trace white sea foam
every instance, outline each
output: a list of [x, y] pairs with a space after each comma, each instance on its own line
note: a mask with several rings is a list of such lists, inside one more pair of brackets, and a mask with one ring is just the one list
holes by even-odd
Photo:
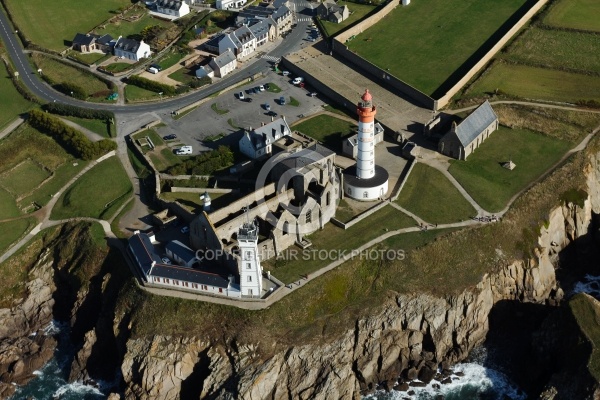
[[[422, 400], [435, 399], [437, 395], [442, 395], [446, 400], [473, 399], [485, 394], [487, 399], [501, 399], [524, 400], [528, 397], [513, 384], [509, 380], [505, 375], [495, 370], [486, 368], [478, 364], [472, 363], [456, 364], [453, 368], [452, 383], [442, 384], [436, 381], [431, 381], [426, 387], [412, 387], [408, 390], [415, 393], [411, 395], [404, 391], [393, 391], [389, 393], [382, 391], [377, 392], [364, 398], [366, 400], [397, 400], [408, 398]], [[459, 373], [465, 374], [462, 377], [454, 374]]]
[[97, 388], [93, 386], [84, 384], [80, 382], [74, 382], [72, 383], [66, 384], [58, 388], [53, 395], [54, 398], [60, 398], [65, 395], [70, 394], [77, 394], [81, 395], [90, 394], [102, 395], [102, 392]]
[[583, 281], [576, 283], [572, 291], [573, 294], [582, 293], [586, 293], [596, 298], [600, 298], [600, 276], [595, 276], [586, 274]]
[[38, 376], [42, 376], [43, 374], [43, 372], [39, 370], [36, 370], [32, 372], [32, 374]]

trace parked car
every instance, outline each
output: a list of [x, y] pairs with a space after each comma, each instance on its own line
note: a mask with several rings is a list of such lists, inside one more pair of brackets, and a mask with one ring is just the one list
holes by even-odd
[[270, 111], [266, 114], [269, 116], [273, 116], [274, 117], [278, 115], [275, 111]]
[[283, 97], [282, 95], [279, 99], [279, 104], [281, 105], [285, 105], [286, 103], [284, 95]]
[[159, 70], [153, 67], [149, 67], [147, 71], [153, 74], [157, 74], [159, 71]]
[[156, 69], [159, 71], [163, 70], [162, 69], [162, 67], [158, 64], [154, 63], [149, 66]]
[[171, 263], [171, 261], [166, 257], [162, 257], [162, 262], [165, 264], [170, 265]]
[[270, 87], [268, 83], [266, 84], [264, 84], [264, 88], [267, 90], [269, 90]]
[[170, 135], [163, 136], [163, 140], [173, 140], [177, 138], [177, 135], [175, 134], [168, 134]]
[[270, 105], [269, 103], [265, 103], [264, 106], [264, 107], [266, 111], [270, 111], [271, 109]]
[[284, 71], [286, 70], [282, 71], [282, 75], [285, 76], [291, 75], [290, 74], [290, 72], [288, 71]]
[[316, 97], [317, 95], [317, 93], [315, 92], [311, 92], [310, 95], [312, 97]]
[[298, 85], [304, 81], [303, 77], [298, 77], [294, 78], [292, 82], [293, 82], [294, 85]]
[[191, 155], [193, 150], [192, 147], [193, 146], [182, 146], [182, 147], [176, 150], [175, 153], [177, 155]]
[[263, 92], [261, 91], [265, 91], [265, 87], [262, 85], [261, 85], [258, 87], [259, 91]]
[[243, 91], [240, 91], [238, 95], [238, 97], [240, 100], [244, 100], [245, 97]]
[[187, 226], [182, 227], [181, 229], [181, 233], [183, 233], [184, 234], [189, 232], [189, 226], [185, 225]]
[[259, 86], [258, 86], [254, 88], [254, 92], [257, 93], [261, 92], [260, 91], [260, 90]]
[[253, 100], [251, 97], [247, 97], [245, 101], [251, 103]]

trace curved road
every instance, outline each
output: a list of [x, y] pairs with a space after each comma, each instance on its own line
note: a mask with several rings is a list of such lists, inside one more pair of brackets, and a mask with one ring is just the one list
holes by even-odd
[[[42, 81], [29, 62], [27, 56], [23, 51], [20, 42], [4, 12], [0, 12], [0, 35], [6, 47], [8, 54], [19, 73], [19, 77], [32, 93], [48, 102], [55, 102], [89, 108], [108, 110], [123, 114], [137, 114], [149, 112], [168, 112], [180, 108], [191, 103], [202, 99], [239, 81], [240, 77], [249, 77], [270, 67], [270, 62], [265, 59], [259, 59], [244, 69], [223, 79], [216, 83], [187, 95], [159, 102], [133, 105], [122, 105], [90, 103], [77, 100], [56, 91]], [[281, 57], [297, 49], [306, 34], [306, 29], [309, 23], [308, 21], [300, 21], [279, 46], [267, 54], [276, 57]], [[301, 8], [299, 0], [295, 6], [300, 15], [311, 8]]]

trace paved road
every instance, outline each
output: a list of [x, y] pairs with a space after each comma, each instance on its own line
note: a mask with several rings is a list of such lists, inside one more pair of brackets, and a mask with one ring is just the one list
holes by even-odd
[[[130, 114], [137, 114], [157, 111], [158, 112], [169, 112], [201, 99], [215, 92], [230, 86], [239, 81], [241, 76], [249, 77], [270, 67], [270, 62], [265, 59], [258, 59], [251, 65], [231, 75], [208, 87], [194, 92], [188, 95], [172, 99], [154, 103], [131, 105], [101, 104], [92, 104], [69, 97], [54, 90], [41, 80], [28, 61], [27, 56], [23, 51], [18, 37], [12, 29], [9, 21], [4, 12], [0, 12], [0, 36], [4, 42], [9, 56], [13, 62], [19, 74], [19, 78], [35, 95], [48, 102], [58, 102], [83, 107], [110, 110], [117, 113]], [[281, 44], [267, 55], [280, 57], [300, 48], [309, 21], [300, 21]]]

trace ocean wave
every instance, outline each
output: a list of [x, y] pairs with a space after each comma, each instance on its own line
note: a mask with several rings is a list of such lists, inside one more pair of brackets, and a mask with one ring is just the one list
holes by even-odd
[[600, 276], [595, 276], [586, 274], [583, 281], [576, 283], [573, 288], [572, 294], [582, 293], [586, 293], [596, 298], [600, 298]]
[[68, 395], [82, 395], [91, 394], [101, 396], [103, 396], [103, 394], [99, 389], [94, 386], [89, 385], [79, 382], [75, 382], [66, 384], [58, 388], [53, 394], [53, 398], [62, 398]]

